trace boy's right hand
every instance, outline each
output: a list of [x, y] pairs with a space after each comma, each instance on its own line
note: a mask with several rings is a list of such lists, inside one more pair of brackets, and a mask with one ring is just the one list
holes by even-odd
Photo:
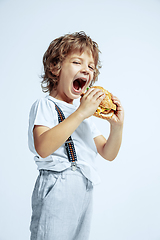
[[77, 111], [79, 111], [84, 119], [85, 119], [93, 115], [96, 110], [101, 102], [105, 97], [105, 95], [102, 91], [98, 89], [91, 88], [82, 96], [84, 97], [81, 97], [79, 109], [78, 107]]

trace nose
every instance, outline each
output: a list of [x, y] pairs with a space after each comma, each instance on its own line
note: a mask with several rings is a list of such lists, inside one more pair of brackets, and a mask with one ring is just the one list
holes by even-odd
[[87, 66], [84, 66], [81, 71], [81, 73], [85, 74], [83, 75], [88, 75], [89, 74], [89, 70]]

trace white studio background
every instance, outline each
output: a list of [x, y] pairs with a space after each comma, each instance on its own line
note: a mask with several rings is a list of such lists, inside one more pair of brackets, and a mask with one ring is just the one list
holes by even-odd
[[[160, 162], [159, 149], [160, 137], [159, 120], [160, 116], [159, 109], [160, 51], [160, 0], [154, 0], [83, 0], [79, 1], [73, 0], [29, 0], [25, 1], [15, 0], [0, 0], [0, 64], [1, 68], [0, 81], [1, 92], [0, 97], [1, 126], [0, 155], [0, 240], [28, 240], [31, 209], [30, 201], [34, 183], [38, 173], [32, 154], [28, 151], [27, 140], [28, 117], [30, 108], [33, 102], [44, 95], [41, 90], [39, 77], [42, 72], [42, 57], [50, 42], [55, 38], [67, 33], [84, 30], [94, 40], [98, 42], [101, 52], [102, 68], [97, 85], [101, 85], [110, 91], [120, 99], [125, 109], [125, 119], [123, 141], [118, 157], [112, 162], [108, 162], [98, 157], [97, 164], [102, 183], [95, 188], [94, 201], [94, 210], [90, 240], [160, 240]], [[98, 127], [107, 138], [109, 131], [109, 126], [108, 122], [97, 118], [93, 118]]]

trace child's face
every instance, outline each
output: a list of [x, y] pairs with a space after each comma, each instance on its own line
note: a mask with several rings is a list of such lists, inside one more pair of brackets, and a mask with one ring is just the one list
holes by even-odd
[[56, 98], [60, 100], [62, 100], [69, 103], [73, 103], [73, 100], [78, 98], [86, 89], [90, 84], [93, 78], [95, 66], [94, 61], [92, 54], [88, 51], [84, 51], [81, 55], [79, 52], [76, 52], [69, 54], [63, 62], [62, 65], [59, 82], [57, 88]]

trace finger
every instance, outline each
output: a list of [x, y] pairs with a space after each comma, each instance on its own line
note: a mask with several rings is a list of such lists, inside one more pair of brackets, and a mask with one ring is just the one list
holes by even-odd
[[101, 92], [103, 93], [99, 93], [99, 95], [97, 99], [98, 101], [99, 99], [99, 104], [105, 97], [105, 93]]
[[114, 101], [120, 101], [117, 97], [112, 94], [111, 95], [111, 99]]
[[91, 98], [95, 97], [95, 98], [99, 97], [99, 94], [103, 94], [103, 92], [102, 91], [98, 89], [91, 88], [86, 92], [85, 96]]
[[93, 89], [88, 89], [87, 91], [81, 94], [81, 97], [85, 96], [85, 97], [89, 95], [92, 90]]
[[115, 96], [112, 94], [112, 99], [113, 103], [117, 105], [117, 107], [122, 107], [120, 100]]

